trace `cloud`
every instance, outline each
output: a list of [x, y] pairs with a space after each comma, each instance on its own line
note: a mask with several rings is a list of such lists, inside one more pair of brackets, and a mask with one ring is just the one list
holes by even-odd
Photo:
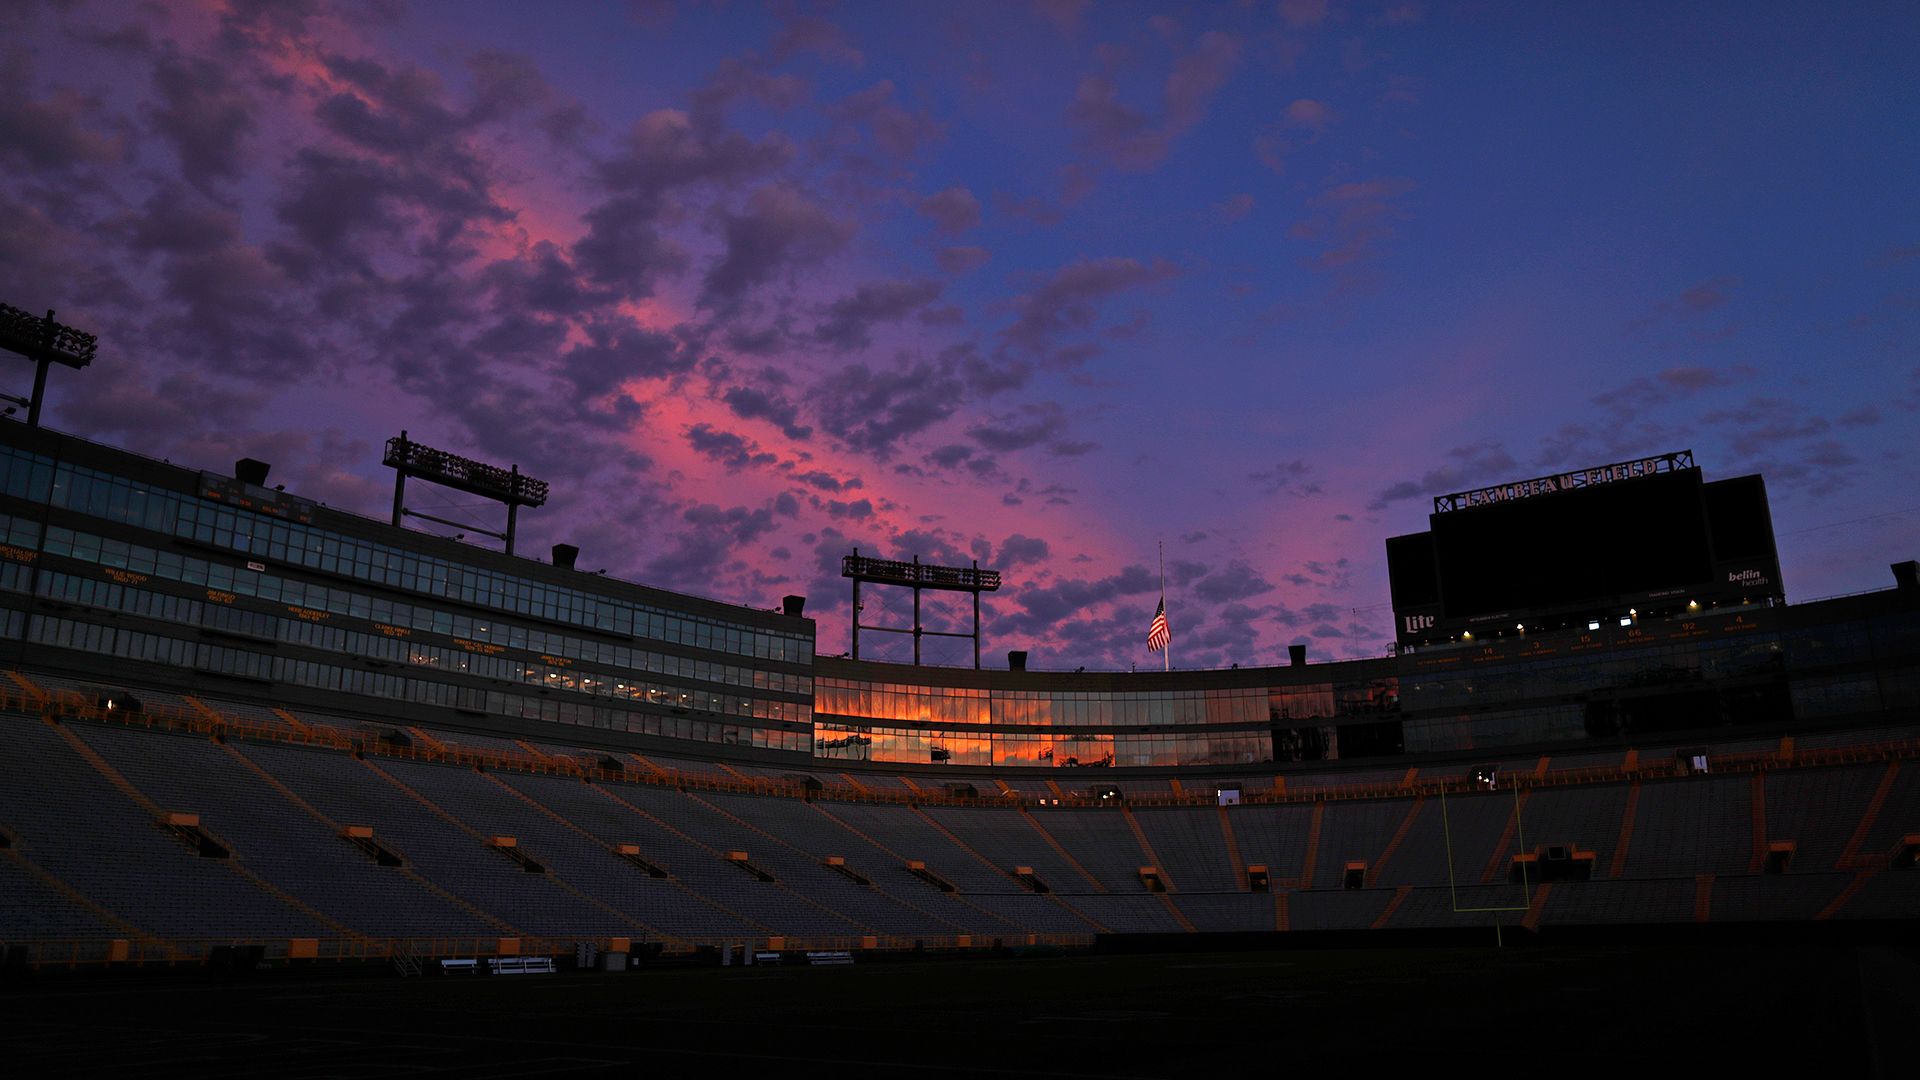
[[1169, 579], [1176, 587], [1183, 587], [1210, 572], [1209, 566], [1203, 563], [1175, 558], [1166, 567]]
[[1195, 49], [1176, 58], [1163, 86], [1162, 115], [1156, 119], [1120, 100], [1118, 85], [1106, 75], [1087, 75], [1081, 79], [1067, 114], [1069, 123], [1077, 130], [1082, 150], [1112, 166], [1133, 172], [1151, 169], [1166, 159], [1174, 141], [1202, 120], [1212, 99], [1240, 61], [1240, 42], [1232, 36], [1215, 30], [1202, 35]]
[[1675, 295], [1659, 301], [1649, 313], [1633, 320], [1628, 324], [1631, 329], [1642, 329], [1667, 319], [1684, 322], [1697, 319], [1727, 304], [1741, 279], [1733, 277], [1721, 277], [1691, 285]]
[[500, 202], [486, 155], [471, 134], [475, 122], [445, 100], [437, 74], [411, 65], [390, 67], [371, 59], [326, 54], [320, 61], [328, 76], [326, 93], [312, 109], [312, 121], [333, 137], [313, 140], [296, 151], [273, 210], [300, 243], [279, 248], [277, 260], [287, 272], [304, 280], [327, 272], [352, 275], [362, 286], [398, 270], [398, 262], [410, 256], [440, 263], [445, 274], [476, 238], [511, 221], [515, 213]]
[[1061, 623], [1090, 609], [1123, 597], [1146, 594], [1158, 590], [1157, 578], [1145, 566], [1128, 565], [1112, 576], [1095, 579], [1064, 579], [1022, 590], [1012, 600], [1021, 610], [1010, 615], [998, 615], [993, 622], [996, 636], [1020, 638], [1049, 634]]
[[1256, 200], [1251, 194], [1241, 193], [1230, 197], [1214, 206], [1214, 212], [1218, 220], [1223, 223], [1237, 222], [1250, 214], [1256, 206]]
[[1675, 401], [1687, 399], [1704, 391], [1734, 385], [1751, 377], [1753, 370], [1745, 367], [1718, 369], [1699, 366], [1677, 366], [1662, 370], [1653, 376], [1636, 378], [1621, 386], [1593, 397], [1592, 403], [1620, 417], [1638, 416], [1648, 411]]
[[1862, 459], [1851, 449], [1837, 440], [1813, 438], [1827, 429], [1817, 422], [1788, 422], [1779, 426], [1780, 442], [1771, 443], [1751, 432], [1742, 432], [1735, 438], [1752, 454], [1739, 463], [1738, 469], [1760, 473], [1767, 479], [1770, 490], [1799, 489], [1816, 498], [1827, 495], [1851, 484], [1858, 476]]
[[491, 290], [498, 307], [507, 310], [533, 312], [556, 316], [581, 314], [597, 309], [606, 297], [592, 291], [582, 282], [580, 273], [556, 244], [543, 241], [523, 252], [488, 263], [480, 273], [480, 280]]
[[136, 379], [105, 380], [63, 404], [62, 414], [94, 435], [115, 435], [133, 450], [171, 451], [167, 441], [181, 433], [198, 431], [210, 422], [216, 430], [243, 432], [266, 403], [265, 393], [217, 382], [195, 372], [167, 372], [150, 384]]
[[1085, 148], [1124, 168], [1143, 170], [1158, 164], [1168, 154], [1167, 137], [1153, 128], [1146, 114], [1119, 101], [1116, 83], [1103, 76], [1090, 75], [1082, 78], [1068, 112], [1069, 121], [1078, 129]]
[[[477, 182], [475, 159], [459, 138], [486, 113], [463, 113], [447, 105], [439, 77], [428, 69], [412, 66], [389, 67], [369, 58], [332, 55], [322, 60], [336, 89], [316, 106], [312, 115], [322, 126], [356, 148], [378, 154], [410, 158], [422, 168], [445, 173], [464, 173], [466, 181]], [[491, 86], [485, 76], [480, 81], [483, 93]]]
[[1057, 403], [1047, 402], [1024, 405], [1014, 414], [992, 417], [968, 428], [967, 434], [988, 450], [999, 452], [1017, 451], [1055, 439], [1064, 431], [1067, 423], [1063, 410]]
[[1418, 480], [1400, 481], [1380, 491], [1368, 505], [1369, 510], [1380, 510], [1393, 503], [1423, 495], [1442, 494], [1471, 487], [1475, 484], [1514, 475], [1520, 466], [1498, 442], [1482, 441], [1452, 448], [1446, 454], [1452, 461], [1426, 473]]
[[1212, 98], [1226, 81], [1240, 59], [1240, 41], [1231, 35], [1215, 30], [1201, 35], [1195, 49], [1177, 59], [1166, 83], [1166, 130], [1170, 138], [1183, 133], [1201, 121]]
[[759, 450], [752, 440], [735, 433], [722, 431], [703, 421], [687, 429], [686, 438], [695, 451], [733, 471], [752, 465], [770, 465], [776, 461], [775, 455]]
[[656, 200], [667, 193], [700, 185], [728, 188], [765, 175], [787, 164], [795, 152], [789, 139], [775, 132], [755, 141], [733, 131], [696, 125], [685, 111], [661, 108], [644, 115], [633, 124], [621, 142], [619, 152], [598, 162], [593, 173], [607, 191], [641, 196]]
[[876, 146], [894, 160], [906, 160], [917, 156], [920, 150], [943, 135], [945, 126], [924, 111], [909, 110], [894, 101], [895, 87], [891, 80], [883, 80], [866, 89], [852, 95], [833, 106], [829, 113], [845, 123], [863, 126]]
[[672, 536], [668, 550], [648, 561], [643, 568], [649, 580], [683, 588], [699, 588], [703, 582], [710, 584], [712, 577], [726, 561], [735, 547], [750, 545], [779, 528], [774, 505], [753, 509], [743, 506], [725, 508], [709, 503], [699, 503], [686, 508], [680, 516], [685, 528]]
[[1335, 112], [1325, 102], [1309, 99], [1296, 99], [1288, 105], [1283, 114], [1285, 124], [1289, 127], [1304, 129], [1316, 136], [1323, 134], [1337, 119]]
[[1731, 289], [1738, 284], [1738, 278], [1721, 278], [1694, 285], [1682, 291], [1672, 307], [1680, 313], [1691, 315], [1704, 313], [1720, 306], [1727, 301]]
[[1062, 206], [1037, 196], [1018, 198], [1005, 192], [998, 192], [995, 196], [996, 207], [1003, 216], [1024, 219], [1044, 227], [1057, 225], [1065, 218], [1065, 212]]
[[1286, 175], [1285, 157], [1292, 147], [1277, 134], [1272, 132], [1263, 132], [1255, 136], [1251, 145], [1255, 158], [1265, 167], [1279, 177]]
[[724, 307], [738, 302], [749, 291], [773, 280], [782, 272], [818, 263], [844, 246], [853, 233], [853, 226], [795, 188], [782, 183], [756, 189], [743, 213], [726, 215], [722, 227], [726, 247], [724, 255], [706, 274], [700, 303], [708, 307]]
[[589, 228], [573, 247], [574, 260], [592, 284], [631, 298], [652, 297], [659, 278], [680, 273], [690, 260], [681, 246], [662, 232], [673, 217], [673, 200], [678, 193], [697, 188], [725, 191], [784, 166], [792, 156], [792, 145], [778, 133], [753, 141], [735, 132], [695, 123], [684, 111], [665, 109], [652, 111], [634, 123], [622, 141], [619, 152], [595, 163], [593, 173], [605, 196], [581, 215]]
[[1015, 321], [1002, 333], [1009, 343], [1028, 350], [1045, 351], [1060, 335], [1090, 327], [1097, 315], [1100, 302], [1112, 296], [1161, 282], [1175, 274], [1171, 265], [1163, 261], [1144, 263], [1133, 258], [1112, 257], [1095, 260], [1083, 258], [1057, 271], [1032, 291], [1014, 299]]
[[879, 323], [896, 321], [924, 307], [940, 296], [943, 286], [937, 282], [922, 280], [872, 282], [861, 286], [855, 292], [828, 305], [825, 318], [814, 328], [813, 339], [842, 353], [862, 349], [871, 343], [871, 330]]
[[1091, 6], [1093, 0], [1034, 0], [1034, 6], [1044, 17], [1063, 33], [1070, 35], [1077, 34], [1080, 28], [1081, 18]]
[[823, 470], [811, 470], [794, 474], [793, 479], [816, 489], [835, 493], [864, 487], [863, 482], [858, 478], [841, 479]]
[[1270, 468], [1248, 473], [1248, 479], [1252, 481], [1263, 491], [1269, 493], [1287, 493], [1299, 498], [1324, 494], [1324, 486], [1316, 481], [1308, 480], [1313, 468], [1301, 460], [1295, 459], [1278, 463]]
[[1234, 560], [1221, 570], [1200, 579], [1193, 584], [1192, 591], [1201, 599], [1212, 604], [1222, 604], [1236, 600], [1242, 600], [1272, 591], [1276, 587], [1243, 561]]
[[764, 419], [778, 426], [791, 439], [804, 439], [811, 435], [813, 428], [798, 423], [798, 407], [778, 394], [758, 387], [734, 386], [723, 392], [722, 400], [735, 415], [745, 419]]
[[630, 318], [609, 318], [592, 321], [586, 328], [587, 341], [563, 352], [558, 370], [582, 397], [593, 398], [612, 392], [628, 379], [655, 379], [686, 371], [692, 366], [695, 354], [670, 335], [645, 329]]
[[522, 111], [536, 109], [553, 100], [554, 92], [529, 57], [488, 48], [468, 57], [466, 63], [474, 78], [475, 86], [473, 98], [465, 113], [466, 122], [472, 124], [495, 123], [509, 118]]
[[870, 499], [863, 498], [856, 501], [848, 502], [837, 500], [824, 500], [822, 506], [832, 518], [857, 521], [872, 518], [874, 514], [874, 505]]
[[1416, 106], [1421, 103], [1425, 83], [1419, 76], [1397, 74], [1388, 76], [1387, 88], [1380, 96], [1379, 101], [1381, 105]]
[[723, 534], [740, 544], [751, 543], [775, 528], [770, 509], [764, 508], [750, 510], [742, 505], [724, 509], [712, 504], [701, 504], [689, 508], [682, 515], [683, 519], [696, 527]]
[[134, 251], [149, 255], [174, 255], [217, 251], [242, 241], [240, 217], [236, 211], [193, 198], [190, 192], [176, 185], [159, 184], [139, 209], [127, 240]]
[[1813, 414], [1804, 403], [1778, 398], [1757, 396], [1738, 406], [1711, 411], [1701, 417], [1702, 423], [1727, 429], [1731, 447], [1736, 454], [1749, 458], [1763, 455], [1782, 443], [1824, 434], [1831, 429], [1831, 423], [1823, 416]]
[[679, 274], [688, 266], [689, 258], [681, 246], [660, 232], [660, 206], [652, 194], [610, 198], [588, 210], [584, 216], [589, 230], [573, 246], [574, 261], [591, 284], [627, 298], [640, 299], [651, 297], [660, 278]]
[[818, 16], [795, 16], [785, 22], [770, 51], [774, 62], [781, 62], [802, 53], [811, 54], [843, 66], [858, 67], [865, 63], [865, 56], [840, 27]]
[[951, 469], [966, 462], [974, 456], [975, 451], [972, 447], [962, 444], [946, 444], [927, 453], [923, 458], [928, 464], [941, 469]]
[[1328, 22], [1329, 8], [1328, 0], [1278, 0], [1277, 13], [1284, 23], [1293, 28], [1316, 27]]
[[33, 170], [62, 171], [85, 165], [110, 165], [122, 159], [124, 142], [118, 134], [106, 134], [87, 126], [87, 117], [98, 110], [98, 103], [68, 90], [55, 91], [44, 99], [33, 99], [29, 83], [32, 70], [31, 57], [25, 49], [17, 46], [0, 55], [0, 156]]
[[989, 252], [984, 248], [972, 246], [944, 247], [936, 255], [937, 263], [944, 272], [957, 275], [968, 273], [985, 264], [990, 258]]
[[1043, 564], [1050, 558], [1050, 548], [1046, 540], [1014, 533], [999, 543], [997, 563], [1000, 568], [1014, 568], [1022, 565]]
[[965, 344], [943, 351], [942, 361], [957, 364], [960, 377], [969, 391], [982, 399], [1024, 387], [1033, 375], [1033, 365], [1027, 361], [997, 357], [991, 360], [978, 355], [971, 346]]
[[279, 381], [290, 368], [297, 371], [310, 364], [317, 366], [318, 336], [302, 330], [297, 292], [281, 271], [259, 249], [236, 240], [194, 251], [178, 251], [162, 261], [160, 278], [168, 306], [149, 323], [150, 339], [161, 348], [179, 349], [209, 369]]
[[952, 187], [921, 200], [918, 207], [921, 214], [932, 220], [944, 235], [958, 235], [979, 226], [981, 219], [981, 208], [978, 199], [965, 187]]
[[811, 397], [818, 405], [821, 427], [853, 450], [889, 456], [901, 440], [917, 434], [952, 415], [961, 403], [963, 386], [951, 372], [936, 364], [921, 362], [896, 370], [877, 370], [861, 363], [838, 370], [815, 384]]
[[1290, 228], [1289, 237], [1316, 245], [1322, 250], [1312, 259], [1312, 265], [1323, 270], [1350, 269], [1378, 257], [1386, 242], [1395, 235], [1393, 223], [1410, 216], [1403, 203], [1415, 184], [1406, 178], [1382, 178], [1331, 185], [1308, 203], [1312, 213]]
[[232, 181], [240, 175], [242, 141], [255, 127], [249, 96], [232, 80], [233, 68], [205, 58], [181, 56], [169, 51], [162, 54], [155, 66], [154, 85], [159, 101], [152, 114], [154, 128], [172, 143], [184, 177], [201, 191], [211, 193], [215, 181]]
[[774, 109], [789, 109], [806, 100], [810, 91], [805, 81], [795, 75], [768, 71], [751, 53], [744, 57], [722, 59], [705, 85], [694, 92], [691, 99], [693, 116], [702, 127], [719, 128], [724, 124], [723, 113], [736, 101], [751, 100]]

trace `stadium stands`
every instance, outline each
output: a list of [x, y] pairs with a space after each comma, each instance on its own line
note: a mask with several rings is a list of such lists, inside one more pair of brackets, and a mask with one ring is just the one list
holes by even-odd
[[[1086, 935], [1340, 930], [1907, 918], [1920, 900], [1920, 870], [1897, 864], [1902, 842], [1919, 830], [1912, 740], [1718, 754], [1717, 771], [1698, 776], [1661, 754], [1636, 772], [1593, 766], [1506, 775], [1510, 790], [1479, 791], [1468, 777], [1429, 778], [1387, 795], [1377, 773], [1344, 788], [1323, 781], [1217, 808], [1207, 792], [1150, 797], [1183, 805], [999, 803], [904, 785], [795, 784], [788, 776], [694, 770], [604, 772], [599, 751], [565, 744], [478, 738], [441, 730], [404, 742], [371, 738], [341, 717], [314, 717], [314, 729], [343, 733], [317, 742], [271, 711], [154, 695], [139, 712], [101, 707], [94, 687], [27, 674], [24, 684], [51, 694], [11, 693], [1, 714], [0, 941], [33, 945], [35, 956], [107, 958], [116, 939], [177, 959], [211, 942], [256, 942], [283, 956], [304, 940], [327, 942], [327, 955], [377, 955], [383, 950], [496, 952], [511, 943], [651, 941], [672, 950], [745, 939], [859, 948], [1086, 939]], [[1577, 856], [1592, 880], [1546, 879]], [[1256, 891], [1249, 867], [1264, 868], [1271, 892]]]

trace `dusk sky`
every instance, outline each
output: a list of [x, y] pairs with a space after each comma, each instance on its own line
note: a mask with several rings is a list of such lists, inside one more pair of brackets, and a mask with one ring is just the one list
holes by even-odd
[[[100, 335], [93, 367], [52, 373], [48, 424], [199, 468], [258, 456], [291, 491], [380, 517], [392, 496], [381, 444], [397, 432], [549, 480], [552, 501], [521, 516], [523, 552], [575, 542], [583, 569], [760, 608], [805, 593], [826, 656], [847, 649], [846, 552], [1000, 568], [1008, 584], [985, 601], [988, 664], [1024, 647], [1037, 668], [1160, 666], [1145, 648], [1163, 540], [1176, 667], [1277, 664], [1296, 641], [1315, 659], [1384, 654], [1391, 634], [1383, 539], [1425, 528], [1431, 494], [1691, 447], [1708, 478], [1766, 475], [1790, 602], [1891, 585], [1888, 563], [1920, 557], [1920, 220], [1920, 4], [1676, 4], [1267, 0], [1244, 3], [296, 3], [6, 3], [0, 20], [0, 299]], [[469, 497], [414, 484], [414, 508], [497, 528], [503, 517]], [[933, 662], [970, 663], [966, 642], [931, 642]], [[1660, 543], [1659, 522], [1629, 522], [1620, 543]], [[874, 636], [863, 654], [905, 660], [905, 640]], [[906, 619], [875, 589], [866, 621]], [[15, 359], [6, 392], [25, 394], [32, 368]]]

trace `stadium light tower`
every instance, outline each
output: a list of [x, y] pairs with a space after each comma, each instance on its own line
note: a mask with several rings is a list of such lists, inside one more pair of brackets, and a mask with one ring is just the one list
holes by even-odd
[[29, 427], [39, 425], [49, 367], [55, 362], [78, 370], [89, 365], [95, 356], [97, 337], [56, 322], [51, 308], [43, 318], [9, 305], [0, 304], [0, 348], [22, 355], [36, 364], [34, 387], [29, 399], [0, 394], [3, 399], [27, 406]]
[[[970, 567], [947, 567], [921, 564], [917, 555], [909, 562], [863, 557], [856, 550], [842, 559], [842, 574], [852, 582], [851, 656], [858, 661], [861, 630], [912, 634], [915, 667], [921, 664], [921, 638], [927, 636], [972, 638], [975, 668], [980, 668], [980, 592], [999, 590], [1001, 582], [999, 571], [979, 569], [977, 561]], [[910, 628], [862, 624], [860, 620], [862, 582], [911, 588], [913, 595], [913, 623]], [[921, 623], [921, 592], [927, 589], [972, 593], [973, 630], [969, 633], [925, 630]]]
[[[406, 430], [388, 441], [383, 464], [396, 470], [392, 525], [400, 527], [404, 517], [412, 516], [504, 540], [506, 555], [514, 554], [517, 509], [521, 505], [540, 507], [547, 499], [549, 484], [520, 473], [516, 465], [505, 469], [411, 441]], [[406, 482], [409, 475], [507, 505], [507, 524], [504, 533], [407, 509], [404, 504]]]

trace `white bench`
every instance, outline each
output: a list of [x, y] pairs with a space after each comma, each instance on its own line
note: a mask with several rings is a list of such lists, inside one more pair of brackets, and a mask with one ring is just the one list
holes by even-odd
[[549, 974], [558, 973], [552, 958], [546, 956], [524, 957], [509, 957], [488, 958], [488, 966], [490, 973], [498, 975], [531, 974]]
[[461, 959], [441, 959], [439, 963], [443, 974], [464, 974], [473, 975], [479, 973], [478, 961], [473, 958], [463, 958]]

